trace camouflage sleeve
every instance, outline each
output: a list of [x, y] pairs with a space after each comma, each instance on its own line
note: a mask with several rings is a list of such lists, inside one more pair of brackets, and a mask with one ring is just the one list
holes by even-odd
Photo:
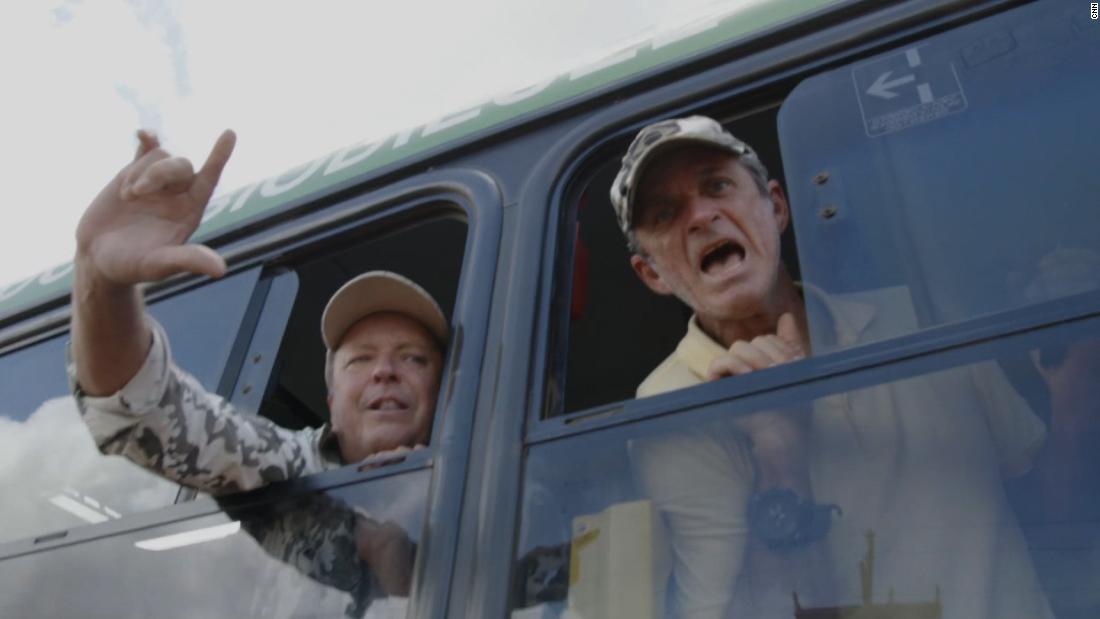
[[198, 381], [172, 364], [167, 338], [161, 327], [150, 319], [153, 341], [149, 354], [137, 374], [118, 392], [110, 396], [94, 397], [84, 394], [77, 383], [75, 366], [70, 352], [67, 361], [67, 370], [78, 408], [99, 449], [105, 454], [122, 455], [139, 465], [177, 483], [215, 494], [253, 489], [272, 482], [314, 473], [326, 468], [320, 453], [321, 429], [290, 431], [258, 416], [241, 413], [219, 396], [206, 391]]
[[373, 581], [370, 569], [359, 557], [355, 541], [356, 517], [354, 510], [344, 502], [325, 494], [312, 494], [277, 505], [259, 518], [242, 518], [242, 526], [269, 555], [294, 568], [300, 573], [321, 584], [350, 594], [352, 601], [344, 611], [347, 617], [361, 617], [379, 590]]

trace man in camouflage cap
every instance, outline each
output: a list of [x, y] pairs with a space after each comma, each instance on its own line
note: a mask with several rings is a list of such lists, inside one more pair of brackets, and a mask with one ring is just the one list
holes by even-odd
[[[851, 576], [864, 555], [866, 530], [873, 529], [883, 551], [875, 559], [876, 581], [884, 577], [900, 598], [931, 600], [931, 591], [943, 591], [944, 616], [1049, 617], [1018, 528], [975, 527], [973, 523], [1011, 523], [1000, 475], [1025, 472], [1044, 435], [1043, 427], [994, 362], [971, 367], [867, 387], [852, 394], [690, 426], [631, 441], [630, 457], [640, 487], [662, 514], [673, 550], [673, 603], [682, 617], [792, 616], [792, 591], [804, 608], [835, 605], [859, 598], [859, 580]], [[793, 281], [781, 259], [780, 235], [790, 223], [790, 208], [781, 186], [769, 176], [754, 150], [711, 119], [697, 116], [658, 122], [642, 129], [628, 150], [609, 196], [631, 252], [630, 263], [638, 276], [654, 293], [677, 296], [694, 310], [681, 343], [636, 389], [644, 397], [799, 360], [810, 354], [807, 303], [825, 339], [846, 346], [893, 337], [913, 310], [890, 291], [876, 290], [862, 296], [830, 295]]]
[[[809, 349], [804, 301], [781, 259], [780, 235], [789, 223], [791, 212], [779, 182], [768, 179], [767, 171], [751, 147], [724, 130], [714, 119], [695, 116], [657, 122], [640, 131], [628, 150], [609, 193], [620, 227], [627, 238], [634, 272], [657, 294], [677, 296], [695, 311], [683, 342], [637, 389], [639, 398], [727, 376], [742, 374], [803, 358]], [[761, 488], [785, 488], [804, 498], [810, 494], [803, 456], [803, 421], [791, 415], [760, 414], [742, 418], [741, 423], [751, 437]]]

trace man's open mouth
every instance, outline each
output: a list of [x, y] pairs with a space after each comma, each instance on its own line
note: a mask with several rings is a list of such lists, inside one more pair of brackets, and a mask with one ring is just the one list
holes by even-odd
[[724, 268], [734, 266], [741, 263], [745, 257], [745, 251], [743, 246], [734, 241], [724, 241], [719, 244], [705, 251], [701, 259], [700, 268], [705, 274], [710, 274]]

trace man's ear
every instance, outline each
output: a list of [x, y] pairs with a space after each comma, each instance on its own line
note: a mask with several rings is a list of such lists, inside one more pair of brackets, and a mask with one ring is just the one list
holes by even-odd
[[660, 275], [653, 266], [650, 261], [637, 254], [633, 254], [630, 258], [631, 265], [637, 275], [646, 286], [657, 294], [664, 295], [673, 294], [664, 282]]
[[786, 229], [790, 222], [790, 214], [789, 203], [782, 187], [776, 180], [769, 180], [768, 185], [769, 197], [771, 201], [779, 232], [781, 233]]

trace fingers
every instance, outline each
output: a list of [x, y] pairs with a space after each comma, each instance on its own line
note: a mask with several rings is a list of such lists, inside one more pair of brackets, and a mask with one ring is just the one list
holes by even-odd
[[708, 381], [724, 377], [744, 374], [797, 360], [804, 357], [800, 348], [793, 345], [778, 335], [759, 335], [751, 341], [739, 340], [734, 342], [726, 353], [712, 362], [708, 369]]
[[159, 159], [147, 165], [133, 182], [123, 186], [122, 190], [124, 199], [132, 199], [147, 195], [158, 193], [178, 193], [186, 189], [191, 185], [194, 174], [192, 164], [184, 157], [169, 157]]
[[215, 278], [221, 277], [226, 272], [226, 264], [223, 258], [213, 250], [203, 245], [192, 244], [188, 245], [168, 246], [159, 248], [152, 251], [144, 258], [142, 265], [142, 273], [144, 281], [158, 281], [180, 273], [189, 273], [205, 275]]
[[219, 136], [206, 160], [197, 175], [191, 187], [192, 196], [199, 202], [204, 204], [209, 200], [234, 149], [237, 135], [231, 130], [227, 129]]
[[226, 130], [219, 137], [203, 166], [196, 175], [189, 160], [182, 157], [172, 157], [160, 148], [158, 137], [150, 132], [143, 130], [138, 132], [139, 145], [135, 160], [126, 172], [120, 190], [123, 201], [157, 193], [177, 193], [189, 191], [198, 204], [205, 205], [210, 198], [224, 168], [234, 148], [236, 137], [232, 130]]
[[793, 313], [788, 312], [781, 315], [777, 323], [777, 332], [778, 337], [799, 350], [804, 356], [803, 347], [805, 339], [799, 324]]
[[136, 152], [134, 159], [135, 161], [139, 159], [147, 153], [159, 147], [159, 138], [152, 131], [144, 129], [139, 129], [136, 134], [139, 143]]
[[761, 363], [767, 363], [764, 367], [768, 367], [788, 362], [800, 357], [799, 351], [788, 342], [776, 335], [767, 335], [763, 336], [759, 336], [751, 342], [752, 348], [757, 353]]
[[405, 445], [400, 445], [398, 447], [373, 454], [369, 456], [361, 462], [359, 470], [363, 471], [402, 461], [405, 455], [422, 447], [418, 446], [411, 448]]
[[719, 357], [710, 364], [707, 377], [708, 380], [716, 380], [720, 378], [744, 374], [754, 371], [752, 366], [738, 357], [730, 354], [726, 354]]

